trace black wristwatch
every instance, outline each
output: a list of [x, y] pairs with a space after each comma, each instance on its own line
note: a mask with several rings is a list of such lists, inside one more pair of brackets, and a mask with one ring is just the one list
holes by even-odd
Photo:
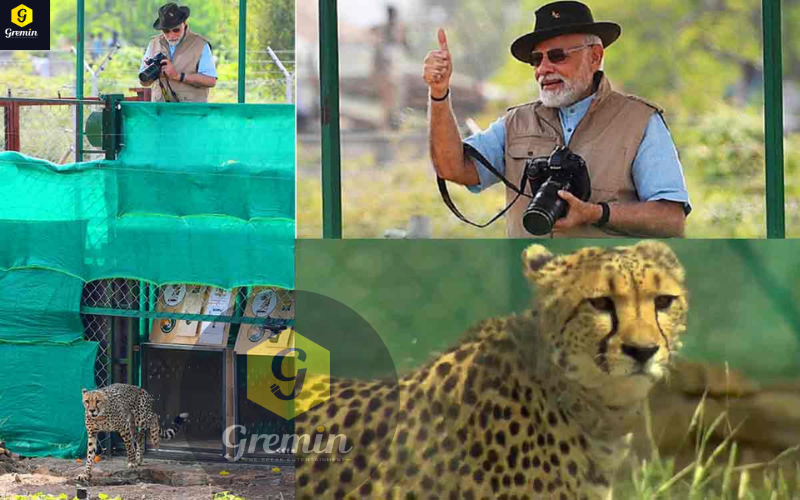
[[180, 75], [179, 81], [182, 82], [184, 82], [186, 74], [183, 71]]
[[599, 220], [592, 225], [599, 228], [605, 226], [609, 222], [610, 214], [610, 209], [609, 205], [605, 202], [599, 202], [598, 205], [600, 205], [602, 209], [602, 214]]

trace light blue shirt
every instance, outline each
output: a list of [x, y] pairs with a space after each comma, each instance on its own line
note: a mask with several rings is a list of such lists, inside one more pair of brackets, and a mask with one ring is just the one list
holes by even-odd
[[[650, 201], [663, 200], [683, 203], [686, 215], [692, 210], [680, 160], [670, 134], [660, 114], [654, 112], [649, 120], [632, 166], [633, 183], [640, 201]], [[498, 171], [505, 175], [504, 155], [506, 130], [503, 116], [493, 123], [484, 131], [467, 138], [464, 142], [469, 144], [479, 151]], [[595, 96], [594, 94], [572, 105], [558, 110], [564, 137], [564, 143], [568, 145], [575, 129], [588, 110]], [[477, 193], [496, 183], [500, 180], [478, 161], [474, 160], [480, 180], [479, 184], [467, 187], [473, 192]]]
[[[197, 73], [216, 78], [218, 77], [210, 46], [206, 43], [201, 54]], [[149, 52], [149, 46], [143, 58], [139, 72], [143, 71], [145, 67], [145, 60], [153, 56]], [[175, 51], [180, 44], [175, 46], [169, 45], [169, 55], [171, 61], [175, 52]]]

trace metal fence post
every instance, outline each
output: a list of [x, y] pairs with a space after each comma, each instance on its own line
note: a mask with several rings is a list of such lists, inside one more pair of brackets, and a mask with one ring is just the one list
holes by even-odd
[[764, 91], [766, 186], [767, 238], [785, 238], [785, 230], [783, 128], [782, 69], [781, 28], [781, 0], [762, 0], [763, 33], [764, 39], [763, 45]]
[[124, 95], [120, 94], [111, 94], [102, 96], [105, 103], [103, 111], [103, 126], [102, 147], [105, 152], [105, 159], [110, 160], [114, 160], [121, 147], [122, 128], [121, 127], [122, 123], [120, 109], [120, 102], [124, 100]]
[[[84, 70], [84, 17], [85, 13], [84, 0], [77, 0], [77, 38], [76, 61], [76, 100], [83, 100]], [[76, 135], [75, 140], [75, 161], [79, 162], [83, 161], [83, 111], [82, 104], [77, 104], [75, 110], [76, 123], [75, 124]]]
[[337, 21], [337, 0], [319, 0], [320, 35], [319, 39], [320, 49], [321, 135], [322, 177], [323, 233], [324, 238], [342, 239], [341, 173], [339, 111], [338, 48]]
[[5, 111], [4, 115], [5, 135], [5, 151], [20, 151], [20, 136], [21, 132], [20, 127], [20, 108], [19, 103], [8, 101], [4, 104]]
[[244, 103], [246, 94], [245, 82], [246, 66], [246, 36], [247, 0], [239, 0], [239, 42], [238, 65], [238, 103]]

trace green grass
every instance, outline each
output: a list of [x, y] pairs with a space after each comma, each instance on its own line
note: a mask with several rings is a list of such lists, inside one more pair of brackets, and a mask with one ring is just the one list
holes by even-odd
[[[615, 498], [642, 500], [656, 499], [695, 500], [783, 500], [795, 499], [800, 492], [800, 463], [791, 460], [800, 449], [800, 445], [787, 449], [768, 462], [737, 465], [738, 445], [735, 439], [739, 427], [731, 428], [725, 410], [710, 424], [705, 426], [705, 394], [697, 407], [684, 437], [685, 443], [693, 446], [694, 459], [687, 465], [676, 471], [674, 459], [660, 456], [653, 437], [652, 422], [648, 407], [645, 412], [648, 434], [653, 452], [650, 458], [634, 463], [628, 477], [621, 478], [615, 486]], [[725, 428], [727, 438], [712, 448], [710, 442], [712, 434], [720, 428]]]

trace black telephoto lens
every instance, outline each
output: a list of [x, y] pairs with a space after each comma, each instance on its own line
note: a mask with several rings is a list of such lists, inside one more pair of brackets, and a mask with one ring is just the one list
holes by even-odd
[[550, 178], [540, 188], [530, 203], [523, 216], [523, 225], [528, 232], [534, 235], [541, 236], [551, 233], [554, 224], [557, 219], [566, 215], [568, 204], [561, 198], [557, 195], [559, 190], [569, 190], [570, 186], [569, 182], [561, 183]]

